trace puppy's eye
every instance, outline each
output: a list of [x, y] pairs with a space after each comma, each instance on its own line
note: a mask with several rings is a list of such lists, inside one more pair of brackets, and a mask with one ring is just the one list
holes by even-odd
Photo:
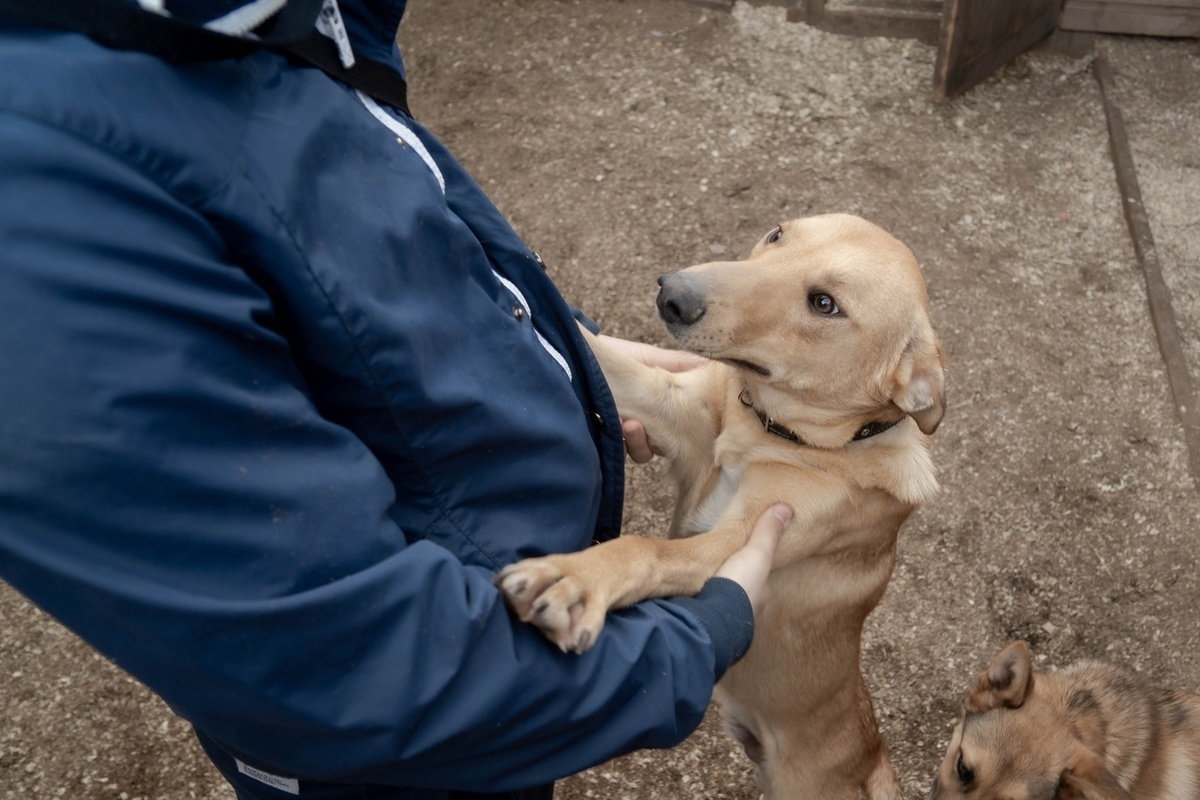
[[955, 768], [958, 780], [965, 786], [972, 784], [975, 776], [974, 771], [965, 764], [960, 750]]
[[782, 226], [778, 226], [766, 235], [765, 242], [767, 244], [772, 244], [780, 240], [782, 236]]
[[840, 315], [841, 311], [835, 300], [829, 294], [818, 292], [813, 292], [808, 297], [808, 302], [813, 311], [821, 315], [828, 316]]

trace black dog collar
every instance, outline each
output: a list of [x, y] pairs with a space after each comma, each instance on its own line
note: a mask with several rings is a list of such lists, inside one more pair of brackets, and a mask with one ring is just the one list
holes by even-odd
[[[754, 411], [767, 432], [802, 445], [808, 445], [798, 434], [775, 421], [754, 405], [747, 386], [739, 395], [739, 400], [747, 407]], [[851, 441], [858, 441], [872, 437], [892, 428], [900, 422], [902, 418], [889, 421], [877, 421], [869, 423], [856, 432]]]

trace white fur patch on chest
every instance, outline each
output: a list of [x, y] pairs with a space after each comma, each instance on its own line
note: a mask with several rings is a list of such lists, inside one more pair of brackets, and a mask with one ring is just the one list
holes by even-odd
[[722, 466], [716, 486], [712, 490], [689, 516], [686, 527], [688, 533], [702, 533], [712, 529], [734, 496], [741, 482], [744, 471], [744, 464], [733, 467]]

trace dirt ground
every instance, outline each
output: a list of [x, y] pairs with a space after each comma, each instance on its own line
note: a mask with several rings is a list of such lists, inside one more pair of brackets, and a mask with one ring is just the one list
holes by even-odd
[[[743, 253], [780, 219], [829, 211], [857, 212], [889, 229], [912, 248], [925, 269], [938, 330], [949, 359], [950, 412], [934, 439], [944, 492], [912, 517], [901, 534], [899, 563], [885, 599], [869, 621], [863, 653], [881, 724], [908, 796], [921, 797], [942, 754], [964, 685], [1010, 638], [1025, 637], [1046, 668], [1089, 656], [1129, 664], [1160, 684], [1200, 690], [1200, 495], [1188, 471], [1188, 453], [1147, 310], [1145, 288], [1122, 212], [1092, 59], [1029, 54], [960, 100], [940, 107], [930, 100], [934, 49], [912, 41], [840, 37], [784, 21], [782, 8], [737, 5], [731, 13], [674, 0], [416, 0], [403, 29], [415, 114], [448, 142], [546, 261], [565, 295], [614, 334], [667, 344], [652, 307], [658, 273]], [[189, 728], [160, 702], [8, 589], [0, 585], [0, 799], [232, 799], [190, 738]], [[1112, 64], [1159, 252], [1192, 365], [1200, 359], [1200, 42], [1100, 37], [1096, 47]], [[699, 731], [675, 751], [636, 753], [560, 783], [559, 799], [758, 798], [749, 764], [711, 714]], [[653, 535], [664, 531], [671, 500], [653, 466], [631, 470], [627, 531]]]

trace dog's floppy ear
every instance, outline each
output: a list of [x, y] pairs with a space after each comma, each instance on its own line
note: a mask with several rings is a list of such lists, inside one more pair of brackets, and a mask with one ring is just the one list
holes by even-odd
[[1026, 642], [1018, 640], [1010, 644], [998, 654], [989, 667], [978, 675], [964, 702], [966, 710], [972, 712], [982, 712], [998, 708], [1018, 708], [1024, 703], [1033, 682], [1030, 651]]
[[1055, 800], [1132, 800], [1132, 796], [1122, 787], [1099, 756], [1081, 748], [1080, 754], [1071, 760], [1071, 764], [1062, 772]]
[[931, 435], [941, 422], [944, 412], [944, 360], [941, 344], [927, 324], [908, 341], [896, 371], [892, 402], [916, 421], [921, 431]]

